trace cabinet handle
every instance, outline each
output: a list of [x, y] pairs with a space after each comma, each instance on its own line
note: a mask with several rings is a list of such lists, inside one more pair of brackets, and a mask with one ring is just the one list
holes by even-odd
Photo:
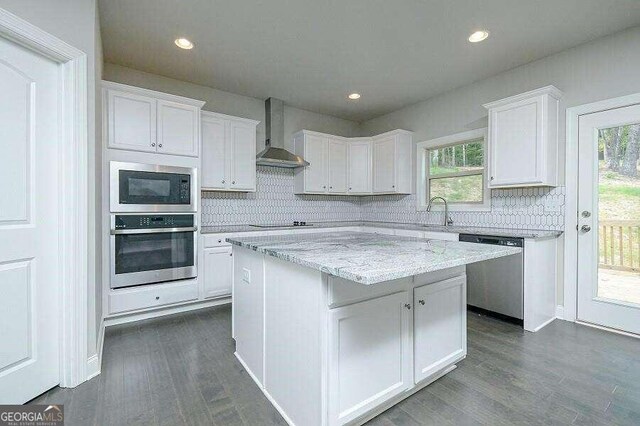
[[425, 305], [425, 301], [423, 300], [419, 300], [419, 303], [424, 306]]
[[154, 147], [157, 145], [155, 143], [151, 143], [151, 146]]
[[411, 305], [408, 303], [407, 302], [404, 306], [405, 308], [409, 310], [411, 309]]

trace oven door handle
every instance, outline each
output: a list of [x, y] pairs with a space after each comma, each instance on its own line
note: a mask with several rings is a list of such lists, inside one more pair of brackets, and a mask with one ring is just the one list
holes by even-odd
[[111, 229], [111, 235], [141, 234], [150, 234], [167, 233], [190, 232], [194, 232], [198, 230], [197, 226], [192, 227], [187, 227], [165, 228], [143, 229]]

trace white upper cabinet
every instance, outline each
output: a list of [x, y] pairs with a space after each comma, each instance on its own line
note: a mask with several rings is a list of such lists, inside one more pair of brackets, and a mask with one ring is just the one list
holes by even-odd
[[355, 140], [348, 143], [348, 192], [351, 194], [370, 194], [372, 191], [372, 140]]
[[303, 158], [311, 164], [306, 167], [296, 169], [296, 193], [328, 193], [328, 137], [325, 135], [304, 132], [298, 134], [294, 137], [295, 153]]
[[201, 108], [169, 101], [159, 100], [157, 104], [157, 112], [158, 116], [157, 143], [158, 152], [169, 154], [191, 156], [198, 156], [199, 148], [198, 128], [200, 109]]
[[483, 105], [489, 112], [489, 132], [488, 136], [489, 158], [489, 188], [537, 186], [557, 186], [557, 180], [559, 103], [562, 92], [553, 86], [546, 87]]
[[230, 120], [230, 129], [231, 163], [231, 172], [230, 177], [231, 181], [230, 188], [236, 190], [251, 191], [255, 191], [256, 187], [256, 130], [257, 122], [250, 121]]
[[214, 190], [252, 192], [256, 191], [256, 129], [258, 121], [202, 111], [201, 115], [202, 129], [202, 146], [201, 189], [206, 190]]
[[201, 136], [202, 140], [201, 161], [202, 165], [201, 170], [202, 179], [201, 184], [202, 189], [218, 189], [222, 190], [228, 187], [227, 183], [229, 172], [227, 169], [227, 158], [229, 158], [226, 133], [228, 125], [228, 121], [211, 114], [202, 112], [201, 121]]
[[295, 152], [311, 164], [306, 167], [296, 169], [296, 179], [295, 192], [299, 194], [371, 195], [376, 194], [412, 193], [412, 133], [400, 129], [372, 138], [343, 138], [304, 130], [294, 135]]
[[107, 131], [108, 148], [197, 157], [199, 152], [200, 127], [200, 110], [204, 102], [111, 82], [103, 82], [103, 91], [106, 102]]
[[156, 152], [156, 99], [150, 97], [114, 90], [108, 90], [107, 101], [108, 109], [108, 147], [113, 148], [152, 152]]
[[408, 194], [412, 192], [412, 136], [410, 132], [398, 130], [380, 135], [373, 138], [373, 193], [385, 194], [394, 193]]
[[336, 138], [328, 138], [328, 193], [347, 193], [347, 188], [348, 173], [347, 168], [347, 144], [344, 140]]
[[395, 191], [395, 141], [394, 137], [385, 137], [373, 141], [373, 193], [387, 193]]

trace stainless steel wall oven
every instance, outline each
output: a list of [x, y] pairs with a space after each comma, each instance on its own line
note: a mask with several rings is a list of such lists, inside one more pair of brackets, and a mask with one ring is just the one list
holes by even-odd
[[193, 278], [197, 276], [197, 234], [196, 215], [192, 214], [123, 215], [111, 215], [110, 250], [110, 262], [111, 276], [110, 285], [112, 289], [147, 284]]

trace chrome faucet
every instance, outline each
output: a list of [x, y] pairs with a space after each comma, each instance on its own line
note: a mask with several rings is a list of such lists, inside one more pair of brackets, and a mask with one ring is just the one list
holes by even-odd
[[440, 196], [433, 196], [429, 201], [427, 208], [427, 212], [430, 212], [432, 207], [433, 201], [437, 199], [441, 199], [444, 203], [445, 208], [444, 213], [444, 227], [453, 225], [453, 221], [449, 215], [448, 209], [448, 205], [447, 200]]

